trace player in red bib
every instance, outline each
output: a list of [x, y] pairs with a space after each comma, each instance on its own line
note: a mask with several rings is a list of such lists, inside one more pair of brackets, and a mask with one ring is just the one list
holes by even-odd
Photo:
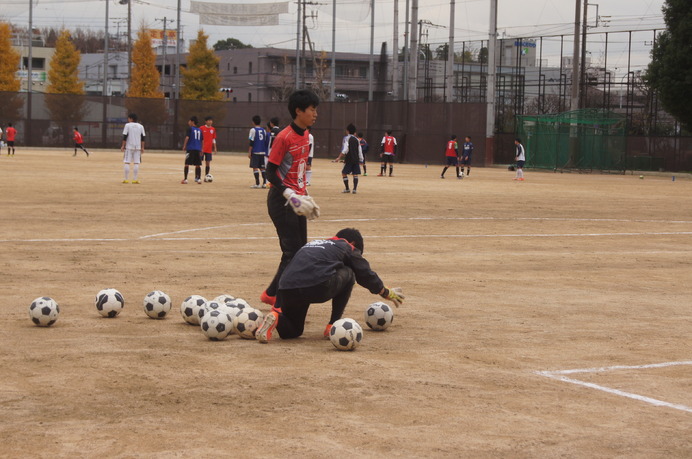
[[458, 149], [457, 136], [452, 134], [450, 139], [447, 143], [445, 154], [446, 164], [441, 174], [440, 179], [445, 179], [444, 175], [447, 170], [449, 166], [455, 166], [457, 178], [461, 178], [460, 173], [458, 158]]
[[202, 133], [202, 148], [203, 158], [205, 162], [205, 181], [207, 181], [207, 177], [210, 173], [210, 164], [213, 157], [213, 153], [218, 153], [216, 141], [217, 136], [216, 134], [216, 130], [213, 126], [213, 119], [210, 115], [205, 118], [205, 125], [201, 126], [200, 129]]
[[76, 156], [78, 148], [84, 151], [85, 152], [87, 157], [89, 157], [89, 152], [84, 148], [83, 143], [83, 138], [82, 134], [78, 131], [78, 127], [74, 127], [74, 138], [73, 136], [75, 143], [74, 152], [73, 156]]
[[7, 127], [5, 132], [8, 151], [7, 149], [7, 155], [10, 156], [10, 154], [14, 157], [15, 149], [15, 141], [17, 132], [15, 128], [13, 127], [12, 123], [8, 123], [8, 127]]
[[393, 165], [396, 152], [397, 144], [396, 138], [392, 136], [392, 131], [387, 129], [386, 133], [381, 142], [381, 152], [380, 156], [382, 160], [381, 163], [381, 170], [379, 176], [386, 176], [387, 163], [389, 163], [389, 176], [391, 177], [393, 173]]
[[268, 212], [277, 232], [282, 253], [282, 257], [275, 275], [270, 284], [260, 297], [261, 301], [274, 306], [279, 280], [283, 271], [298, 250], [307, 243], [307, 219], [319, 218], [319, 209], [307, 192], [305, 175], [310, 149], [308, 127], [313, 125], [317, 117], [317, 109], [320, 99], [310, 90], [298, 90], [290, 96], [288, 106], [293, 122], [279, 133], [273, 141], [266, 169], [266, 176], [271, 185], [267, 199]]

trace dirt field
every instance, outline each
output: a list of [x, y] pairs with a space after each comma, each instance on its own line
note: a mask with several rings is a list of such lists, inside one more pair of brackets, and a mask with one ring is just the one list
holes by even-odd
[[[147, 153], [140, 172], [141, 185], [122, 184], [121, 153], [96, 151], [89, 159], [70, 151], [28, 150], [19, 146], [15, 157], [0, 156], [1, 174], [0, 355], [0, 457], [407, 457], [461, 457], [692, 458], [692, 296], [692, 180], [667, 176], [588, 175], [527, 171], [525, 183], [515, 182], [507, 170], [474, 168], [469, 179], [439, 179], [441, 166], [396, 165], [394, 177], [376, 177], [379, 167], [372, 161], [356, 195], [341, 194], [340, 165], [317, 159], [310, 191], [322, 208], [322, 218], [309, 224], [309, 238], [329, 237], [344, 226], [355, 226], [365, 234], [365, 255], [388, 286], [402, 286], [408, 296], [387, 332], [366, 331], [361, 346], [353, 352], [339, 352], [320, 336], [329, 314], [328, 304], [312, 306], [303, 338], [263, 345], [236, 337], [212, 343], [197, 328], [183, 322], [178, 309], [185, 296], [230, 293], [260, 307], [258, 297], [274, 273], [281, 252], [265, 206], [266, 190], [248, 188], [253, 180], [243, 155], [220, 155], [213, 161], [214, 184], [181, 186], [183, 154]], [[62, 313], [53, 328], [37, 328], [28, 319], [28, 304], [39, 295], [57, 299]], [[94, 294], [107, 286], [119, 289], [127, 300], [125, 310], [115, 319], [100, 318], [94, 306]], [[175, 307], [165, 320], [150, 320], [141, 309], [144, 295], [157, 288], [171, 295]], [[365, 306], [379, 299], [357, 286], [345, 314], [362, 322]]]

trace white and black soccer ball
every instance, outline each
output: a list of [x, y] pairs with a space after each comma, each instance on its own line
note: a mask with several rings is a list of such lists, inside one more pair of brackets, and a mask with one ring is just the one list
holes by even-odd
[[213, 301], [222, 303], [226, 303], [230, 301], [232, 301], [236, 299], [237, 298], [232, 295], [223, 293], [212, 300]]
[[144, 311], [150, 318], [157, 319], [163, 319], [171, 309], [171, 299], [167, 294], [158, 290], [156, 290], [149, 293], [144, 297], [143, 302]]
[[260, 310], [249, 307], [248, 307], [242, 309], [233, 319], [233, 328], [240, 337], [246, 339], [254, 339], [256, 330], [260, 327], [264, 319], [264, 315]]
[[213, 182], [213, 176], [210, 174], [206, 174], [204, 178], [204, 181], [207, 182]]
[[243, 310], [247, 308], [251, 308], [249, 304], [245, 300], [241, 298], [235, 298], [234, 300], [228, 301], [225, 304], [231, 311], [233, 317], [238, 315]]
[[331, 343], [339, 350], [354, 350], [360, 343], [363, 336], [363, 332], [362, 327], [353, 319], [345, 318], [335, 321], [331, 328], [329, 336]]
[[125, 303], [124, 298], [120, 292], [112, 287], [107, 289], [104, 289], [98, 292], [95, 298], [95, 305], [97, 310], [103, 317], [112, 318], [116, 317], [123, 309]]
[[212, 300], [213, 301], [206, 301], [202, 307], [203, 311], [202, 312], [202, 317], [209, 312], [215, 310], [224, 310], [228, 313], [228, 308], [224, 302], [220, 302]]
[[29, 308], [29, 314], [30, 318], [35, 325], [43, 327], [47, 327], [53, 325], [57, 320], [60, 312], [58, 303], [49, 297], [39, 297], [32, 302]]
[[207, 300], [203, 297], [199, 295], [191, 295], [181, 303], [181, 314], [186, 323], [195, 325], [199, 325], [201, 317], [204, 311], [203, 307]]
[[375, 302], [368, 306], [365, 311], [365, 322], [370, 329], [378, 331], [382, 331], [389, 327], [393, 321], [394, 315], [392, 307], [383, 302]]
[[222, 308], [208, 311], [202, 318], [200, 322], [200, 326], [203, 333], [211, 340], [217, 341], [225, 339], [232, 332], [233, 326], [232, 318], [226, 309]]

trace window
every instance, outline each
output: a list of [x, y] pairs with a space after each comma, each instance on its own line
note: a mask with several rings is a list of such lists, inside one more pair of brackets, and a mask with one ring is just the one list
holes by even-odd
[[[32, 62], [32, 70], [41, 70], [45, 69], [45, 58], [38, 58], [32, 57], [31, 64]], [[24, 68], [28, 69], [28, 57], [24, 57], [23, 60], [23, 66]]]
[[236, 74], [237, 74], [237, 69], [238, 71], [237, 67], [233, 67], [233, 73]]
[[252, 62], [249, 62], [249, 68], [248, 73], [251, 74], [253, 73], [252, 68]]
[[248, 92], [248, 102], [252, 102], [252, 93], [250, 92]]

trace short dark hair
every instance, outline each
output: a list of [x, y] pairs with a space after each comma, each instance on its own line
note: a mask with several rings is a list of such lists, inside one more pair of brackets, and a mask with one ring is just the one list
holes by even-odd
[[295, 119], [297, 115], [296, 109], [305, 110], [311, 106], [316, 107], [319, 105], [319, 97], [313, 92], [307, 89], [304, 89], [293, 92], [289, 98], [288, 106], [288, 110], [292, 118]]
[[358, 229], [352, 228], [345, 228], [336, 233], [336, 237], [339, 238], [344, 239], [350, 243], [356, 248], [362, 252], [364, 251], [364, 243], [362, 235]]
[[191, 120], [196, 126], [198, 123], [198, 118], [195, 116], [191, 116], [190, 118], [190, 122]]
[[362, 138], [363, 137], [363, 133], [362, 132], [358, 132], [357, 137], [358, 137]]
[[466, 139], [471, 140], [471, 136], [468, 136], [467, 134]]
[[515, 138], [515, 141], [521, 143], [521, 139], [519, 138]]
[[252, 120], [255, 125], [259, 125], [261, 122], [261, 117], [258, 115], [254, 115], [252, 118]]
[[211, 116], [206, 116], [204, 120], [205, 122], [211, 120], [213, 120], [213, 117]]
[[75, 126], [74, 129], [76, 131], [78, 131], [78, 127]]
[[272, 117], [269, 122], [276, 126], [280, 125], [279, 124], [279, 118], [277, 117]]
[[354, 134], [356, 130], [356, 128], [351, 122], [346, 128], [347, 132], [349, 132], [349, 134]]
[[454, 140], [458, 137], [454, 134], [452, 134], [450, 138], [452, 140]]
[[132, 119], [132, 121], [136, 122], [138, 119], [137, 115], [134, 113], [130, 113], [128, 116], [129, 119]]

